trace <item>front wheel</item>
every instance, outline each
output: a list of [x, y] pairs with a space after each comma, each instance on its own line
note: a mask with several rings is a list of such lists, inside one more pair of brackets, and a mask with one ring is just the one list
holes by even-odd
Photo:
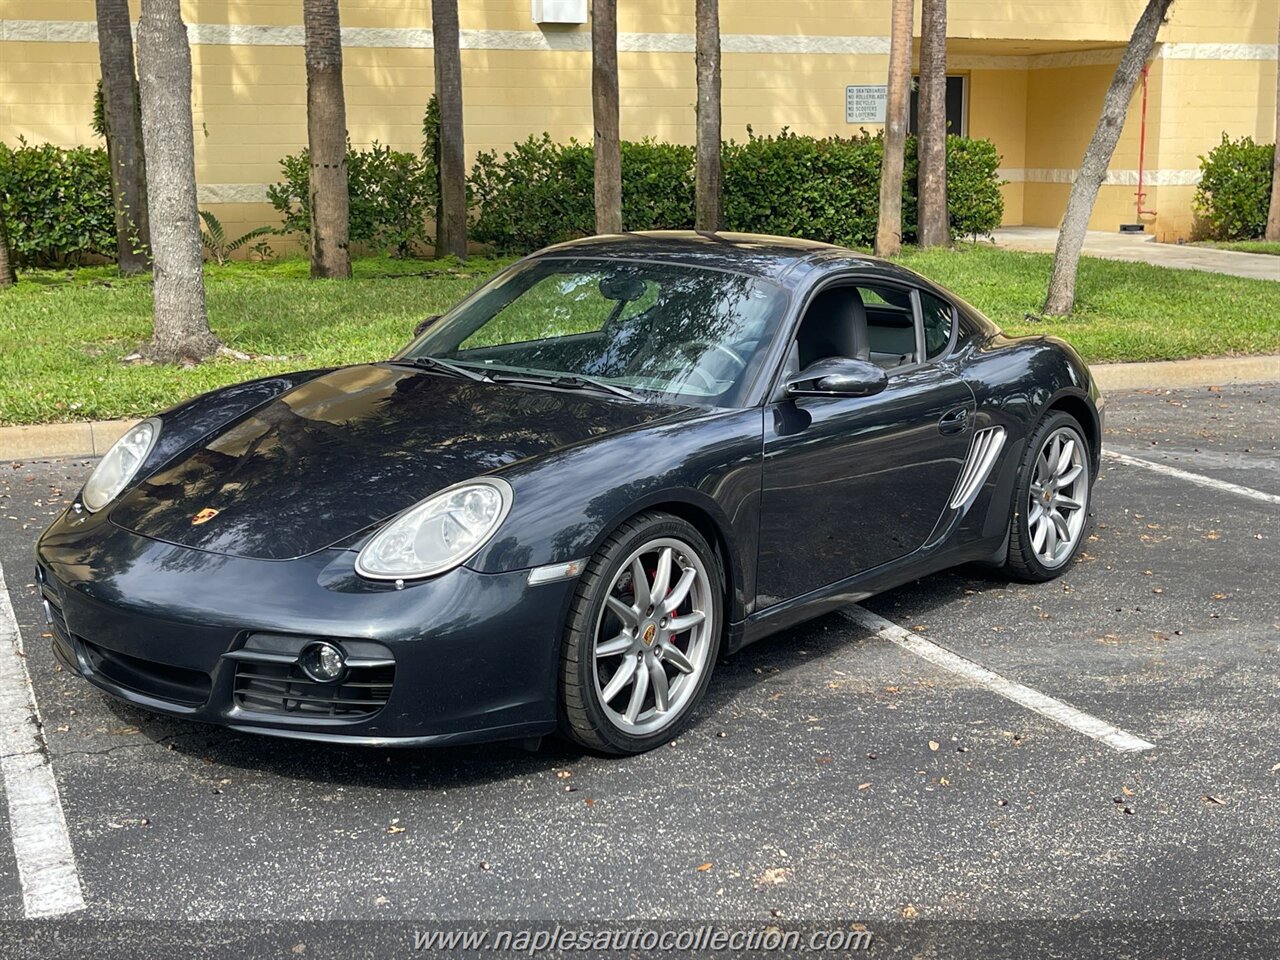
[[1059, 576], [1078, 553], [1087, 535], [1089, 502], [1092, 484], [1090, 451], [1078, 421], [1067, 413], [1056, 411], [1045, 418], [1031, 436], [1020, 468], [1012, 518], [1006, 570], [1016, 578], [1031, 582], [1043, 582]]
[[674, 516], [654, 512], [631, 519], [607, 539], [582, 575], [572, 604], [561, 656], [560, 730], [581, 745], [607, 753], [634, 755], [669, 741], [685, 724], [706, 688], [719, 651], [724, 580], [716, 554], [694, 526]]

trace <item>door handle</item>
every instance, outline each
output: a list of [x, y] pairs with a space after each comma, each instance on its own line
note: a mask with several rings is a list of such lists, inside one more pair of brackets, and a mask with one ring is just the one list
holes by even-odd
[[939, 421], [938, 428], [941, 434], [948, 435], [959, 433], [965, 430], [968, 424], [969, 412], [967, 408], [962, 407], [949, 410]]

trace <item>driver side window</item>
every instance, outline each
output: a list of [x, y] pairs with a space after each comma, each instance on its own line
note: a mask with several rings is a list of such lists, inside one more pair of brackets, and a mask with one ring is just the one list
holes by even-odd
[[887, 370], [918, 363], [916, 313], [910, 293], [899, 287], [863, 282], [833, 285], [821, 290], [809, 303], [797, 335], [792, 362], [799, 371], [820, 360], [837, 357], [869, 361]]

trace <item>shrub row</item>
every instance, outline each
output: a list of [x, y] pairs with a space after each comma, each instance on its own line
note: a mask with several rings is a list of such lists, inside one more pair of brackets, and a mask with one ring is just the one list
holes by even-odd
[[61, 267], [80, 263], [86, 256], [115, 257], [115, 225], [109, 166], [105, 149], [84, 147], [66, 149], [49, 144], [29, 145], [20, 137], [16, 148], [0, 143], [0, 195], [13, 257], [19, 266]]
[[1233, 141], [1224, 133], [1220, 144], [1200, 159], [1201, 179], [1194, 198], [1195, 212], [1200, 219], [1199, 230], [1212, 239], [1227, 240], [1250, 239], [1263, 236], [1268, 214], [1274, 166], [1275, 144], [1257, 144], [1248, 136]]
[[[724, 219], [727, 230], [797, 236], [857, 246], [871, 245], [876, 229], [883, 136], [864, 131], [852, 138], [800, 136], [785, 130], [777, 136], [755, 136], [749, 129], [746, 143], [726, 142], [723, 157]], [[547, 134], [521, 142], [499, 157], [495, 151], [479, 154], [469, 179], [474, 203], [473, 238], [508, 253], [526, 252], [547, 244], [594, 232], [592, 147], [575, 141], [556, 145]], [[694, 218], [694, 149], [647, 140], [622, 147], [623, 219], [627, 230], [691, 228]], [[949, 136], [947, 168], [952, 233], [956, 236], [984, 236], [1000, 224], [1003, 208], [998, 171], [999, 157], [992, 142]], [[916, 138], [908, 138], [905, 164], [903, 222], [905, 239], [913, 240], [916, 229]]]
[[[350, 242], [407, 257], [432, 240], [426, 222], [433, 214], [437, 189], [434, 165], [411, 153], [394, 150], [375, 141], [366, 151], [347, 148]], [[284, 181], [268, 187], [268, 199], [283, 218], [281, 232], [299, 234], [305, 239], [310, 231], [309, 151], [304, 149], [300, 153], [284, 157], [280, 162]]]

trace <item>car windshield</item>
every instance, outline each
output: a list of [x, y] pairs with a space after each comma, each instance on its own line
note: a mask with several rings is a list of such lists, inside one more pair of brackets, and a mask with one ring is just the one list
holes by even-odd
[[785, 311], [787, 294], [771, 282], [736, 273], [677, 264], [627, 260], [542, 258], [504, 272], [440, 320], [406, 349], [400, 359], [443, 361], [481, 371], [499, 381], [508, 376], [542, 379], [557, 386], [661, 394], [686, 403], [731, 406], [738, 402], [758, 370]]

